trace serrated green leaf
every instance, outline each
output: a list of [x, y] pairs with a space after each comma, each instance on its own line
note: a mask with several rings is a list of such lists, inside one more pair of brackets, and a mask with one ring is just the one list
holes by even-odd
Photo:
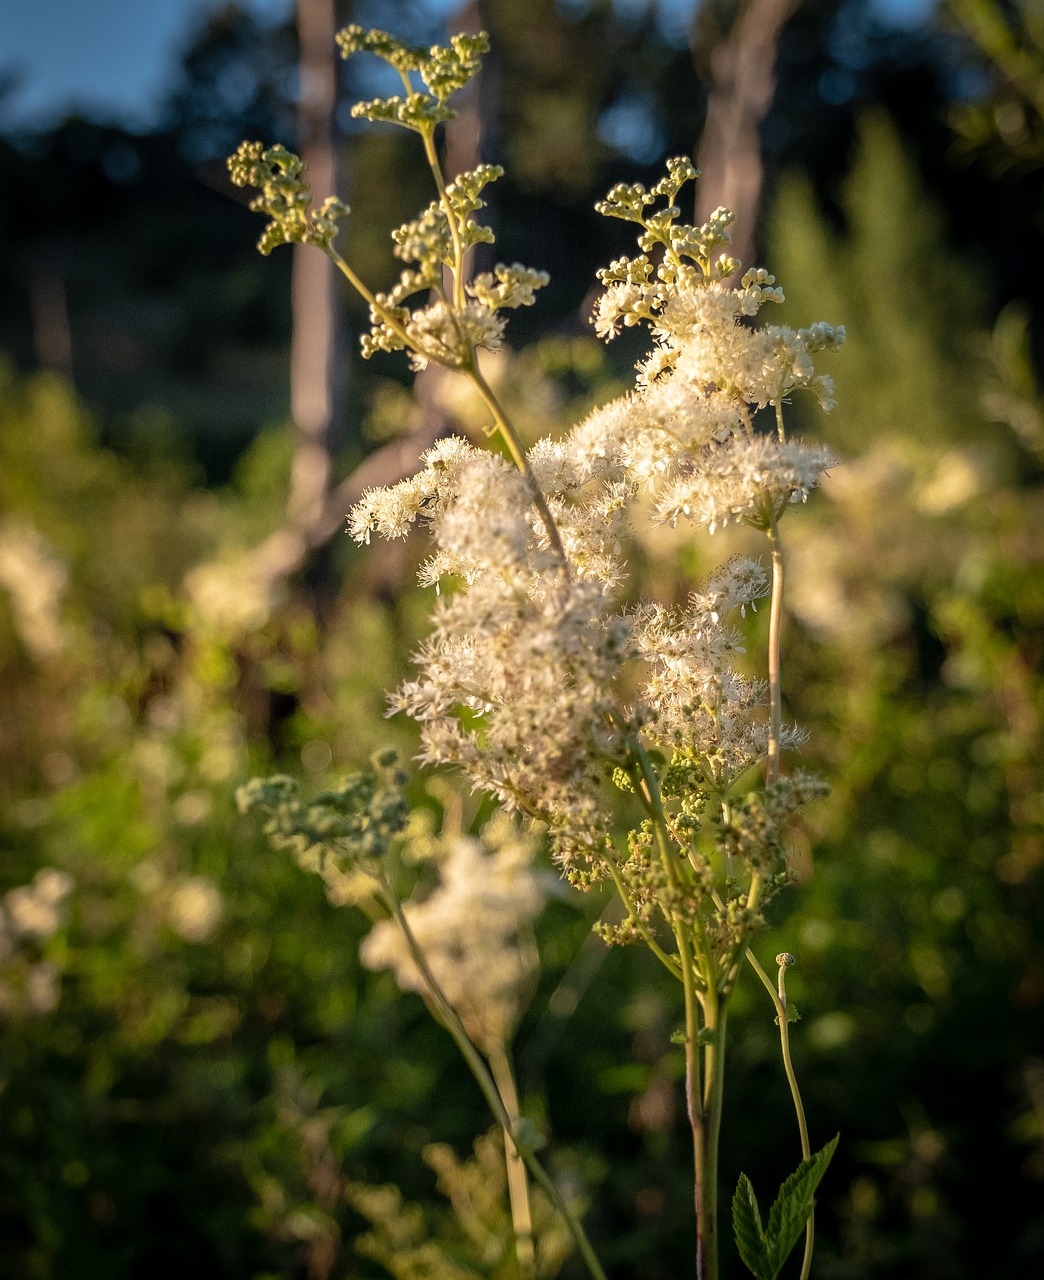
[[815, 1193], [840, 1140], [837, 1134], [826, 1146], [802, 1164], [784, 1182], [770, 1212], [767, 1228], [765, 1232], [768, 1273], [765, 1280], [774, 1280], [800, 1238], [813, 1207]]
[[741, 1173], [732, 1202], [733, 1228], [738, 1252], [744, 1264], [757, 1280], [774, 1280], [774, 1274], [769, 1271], [770, 1264], [767, 1241], [763, 1229], [755, 1193], [749, 1178]]
[[[787, 1023], [792, 1024], [800, 1021], [801, 1016], [796, 1006], [792, 1001], [788, 1001], [786, 1008]], [[777, 1026], [781, 1023], [778, 1015], [775, 1019], [775, 1023]]]

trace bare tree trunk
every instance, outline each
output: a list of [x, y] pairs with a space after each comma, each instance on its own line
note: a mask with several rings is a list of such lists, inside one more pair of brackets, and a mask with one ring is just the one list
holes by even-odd
[[732, 239], [732, 251], [746, 269], [754, 263], [756, 225], [763, 181], [763, 170], [759, 127], [771, 105], [776, 86], [776, 62], [780, 35], [800, 0], [745, 0], [725, 38], [710, 53], [710, 79], [705, 127], [699, 145], [697, 163], [703, 175], [698, 185], [697, 221], [702, 223], [719, 204], [730, 208], [736, 215]]
[[[287, 515], [289, 522], [306, 530], [322, 517], [331, 471], [331, 435], [335, 421], [343, 353], [339, 350], [335, 270], [327, 255], [313, 246], [295, 245], [292, 274], [291, 407], [294, 435], [293, 457]], [[316, 205], [337, 192], [336, 153], [333, 130], [337, 91], [334, 0], [297, 0], [300, 54], [298, 124], [299, 145]]]
[[30, 280], [30, 298], [34, 343], [37, 361], [42, 368], [56, 370], [71, 379], [73, 371], [72, 337], [65, 283], [60, 270], [55, 266], [43, 266], [34, 272]]

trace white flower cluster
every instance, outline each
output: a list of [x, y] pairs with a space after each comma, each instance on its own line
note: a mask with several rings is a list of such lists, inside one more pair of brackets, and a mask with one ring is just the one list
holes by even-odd
[[32, 883], [9, 890], [0, 901], [0, 1014], [15, 1015], [51, 1013], [58, 1004], [60, 969], [52, 960], [40, 957], [39, 948], [53, 937], [64, 922], [64, 905], [73, 887], [72, 879], [64, 872], [48, 867], [38, 872]]
[[[833, 387], [830, 378], [815, 374], [812, 354], [838, 347], [845, 331], [821, 324], [797, 331], [774, 326], [755, 328], [743, 321], [755, 315], [765, 300], [782, 298], [770, 275], [748, 272], [740, 289], [728, 289], [718, 281], [659, 292], [653, 315], [643, 302], [630, 316], [650, 323], [657, 346], [639, 368], [639, 385], [636, 391], [595, 411], [572, 435], [581, 460], [651, 489], [658, 518], [672, 523], [685, 516], [714, 530], [732, 519], [767, 526], [789, 501], [802, 500], [837, 459], [828, 448], [754, 433], [750, 410], [778, 404], [795, 388], [812, 388], [825, 409], [833, 406]], [[609, 292], [630, 287], [613, 285]]]
[[[731, 259], [711, 268], [709, 253], [723, 242], [724, 218], [696, 232], [644, 211], [650, 199], [637, 187], [617, 190], [613, 205], [676, 248], [692, 241], [701, 269], [673, 260], [655, 268], [647, 257], [613, 264], [595, 323], [610, 337], [620, 324], [648, 323], [656, 344], [634, 391], [597, 410], [560, 440], [541, 439], [525, 456], [530, 475], [460, 439], [444, 440], [428, 453], [421, 473], [391, 488], [367, 493], [350, 517], [354, 537], [402, 537], [418, 519], [429, 526], [437, 550], [420, 572], [423, 582], [450, 585], [435, 609], [433, 633], [418, 656], [419, 673], [392, 700], [421, 724], [424, 761], [461, 766], [471, 781], [508, 807], [549, 823], [559, 859], [580, 883], [607, 850], [613, 821], [604, 780], [632, 760], [635, 741], [700, 760], [705, 775], [725, 786], [766, 751], [766, 686], [741, 675], [734, 664], [739, 644], [725, 617], [751, 605], [767, 591], [764, 570], [752, 561], [731, 561], [680, 613], [650, 606], [624, 610], [617, 597], [627, 543], [644, 493], [660, 522], [688, 518], [713, 530], [733, 520], [768, 529], [792, 501], [803, 500], [836, 459], [827, 448], [753, 430], [752, 412], [806, 386], [829, 401], [829, 381], [815, 374], [811, 356], [837, 346], [844, 334], [823, 324], [799, 331], [750, 324], [763, 304], [783, 297], [766, 272], [748, 272], [737, 290], [710, 273], [728, 269]], [[559, 533], [560, 549], [548, 538], [548, 515]], [[781, 745], [793, 745], [798, 732], [785, 730]], [[688, 171], [675, 161], [672, 183]], [[546, 512], [533, 499], [538, 486]]]
[[[494, 351], [499, 350], [507, 319], [480, 302], [469, 302], [457, 311], [441, 301], [436, 301], [427, 306], [413, 311], [403, 326], [415, 348], [410, 357], [412, 367], [418, 372], [430, 361], [451, 366], [461, 365], [470, 350], [479, 347]], [[372, 318], [375, 324], [381, 323], [376, 312]]]
[[745, 521], [767, 527], [771, 519], [779, 516], [785, 503], [804, 501], [823, 473], [838, 462], [830, 448], [792, 440], [784, 441], [758, 434], [750, 438], [738, 437], [726, 447], [708, 452], [703, 464], [667, 482], [657, 497], [656, 508], [660, 519], [674, 524], [682, 516], [706, 525], [711, 533], [731, 520]]
[[[475, 1043], [488, 1053], [506, 1046], [531, 995], [539, 963], [530, 927], [542, 909], [546, 895], [533, 862], [538, 842], [502, 815], [485, 826], [480, 840], [463, 836], [445, 843], [436, 857], [440, 883], [425, 899], [404, 904], [405, 918], [436, 979]], [[392, 969], [401, 988], [427, 994], [426, 985], [401, 931], [392, 919], [377, 923], [362, 943], [361, 957], [369, 969]]]
[[[696, 759], [724, 793], [733, 779], [761, 758], [767, 746], [763, 711], [766, 699], [766, 684], [739, 674], [732, 655], [744, 653], [739, 634], [722, 621], [733, 609], [744, 611], [769, 593], [766, 575], [759, 563], [738, 557], [719, 570], [701, 592], [692, 595], [688, 609], [678, 613], [655, 606], [643, 606], [634, 617], [634, 635], [650, 674], [641, 693], [649, 722], [645, 733], [660, 745]], [[789, 746], [796, 740], [796, 731], [788, 731], [785, 740]]]

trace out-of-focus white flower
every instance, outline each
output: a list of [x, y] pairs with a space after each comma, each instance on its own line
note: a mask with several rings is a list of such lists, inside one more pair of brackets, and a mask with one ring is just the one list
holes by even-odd
[[216, 885], [210, 879], [200, 876], [185, 878], [173, 888], [167, 909], [167, 918], [172, 928], [186, 941], [196, 943], [204, 942], [213, 932], [222, 917], [224, 906], [222, 897]]
[[964, 504], [981, 491], [983, 484], [981, 469], [967, 452], [954, 448], [942, 455], [933, 474], [923, 486], [917, 497], [917, 506], [924, 512], [931, 515], [941, 515]]
[[25, 979], [25, 998], [30, 1014], [45, 1015], [54, 1011], [59, 1001], [61, 972], [56, 964], [42, 961], [30, 967]]
[[197, 566], [188, 573], [185, 580], [186, 594], [201, 619], [224, 633], [235, 634], [257, 630], [268, 621], [278, 601], [278, 579], [270, 573], [258, 571], [247, 556], [239, 560], [211, 562]]
[[63, 904], [74, 886], [70, 876], [54, 868], [46, 868], [38, 872], [32, 883], [11, 890], [3, 897], [3, 905], [12, 930], [15, 934], [41, 941], [51, 938], [63, 922]]
[[186, 826], [195, 826], [205, 821], [210, 815], [212, 811], [212, 802], [209, 793], [199, 790], [191, 790], [183, 793], [175, 802], [173, 808], [175, 818], [180, 823]]
[[[506, 1045], [530, 996], [539, 963], [530, 927], [544, 905], [545, 893], [532, 864], [536, 843], [502, 815], [485, 827], [481, 840], [463, 837], [447, 842], [437, 859], [440, 883], [422, 902], [409, 901], [403, 908], [407, 922], [439, 985], [476, 1043], [487, 1051]], [[426, 994], [426, 985], [401, 931], [393, 920], [378, 922], [362, 944], [361, 955], [367, 967], [392, 969], [401, 988]]]
[[59, 1000], [61, 969], [52, 959], [39, 957], [41, 946], [49, 941], [64, 923], [64, 906], [74, 886], [72, 878], [58, 869], [47, 867], [40, 870], [31, 883], [9, 890], [0, 900], [0, 1015], [12, 1017], [43, 1015], [53, 1012]]
[[0, 523], [0, 585], [9, 593], [14, 623], [20, 638], [32, 657], [39, 661], [60, 655], [68, 645], [68, 631], [59, 614], [68, 584], [68, 572], [42, 535], [29, 525], [13, 519]]

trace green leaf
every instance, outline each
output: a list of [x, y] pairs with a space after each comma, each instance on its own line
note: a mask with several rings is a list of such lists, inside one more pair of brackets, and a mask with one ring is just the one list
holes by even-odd
[[800, 1165], [784, 1182], [770, 1212], [766, 1234], [767, 1254], [769, 1269], [765, 1280], [774, 1280], [800, 1238], [814, 1206], [814, 1195], [836, 1149], [839, 1139], [838, 1134], [825, 1147]]
[[774, 1280], [775, 1273], [770, 1271], [769, 1248], [762, 1225], [755, 1193], [750, 1180], [745, 1174], [741, 1173], [733, 1199], [732, 1206], [734, 1235], [741, 1260], [757, 1280]]
[[[792, 1001], [788, 1001], [786, 1007], [787, 1023], [792, 1024], [800, 1021], [801, 1016], [796, 1006]], [[778, 1014], [774, 1022], [778, 1026], [780, 1022]]]
[[767, 1228], [763, 1227], [754, 1190], [746, 1175], [741, 1174], [732, 1203], [734, 1234], [741, 1259], [757, 1280], [776, 1280], [786, 1261], [801, 1236], [814, 1205], [814, 1195], [836, 1149], [840, 1136], [836, 1136], [822, 1150], [800, 1165], [784, 1182], [770, 1212]]

